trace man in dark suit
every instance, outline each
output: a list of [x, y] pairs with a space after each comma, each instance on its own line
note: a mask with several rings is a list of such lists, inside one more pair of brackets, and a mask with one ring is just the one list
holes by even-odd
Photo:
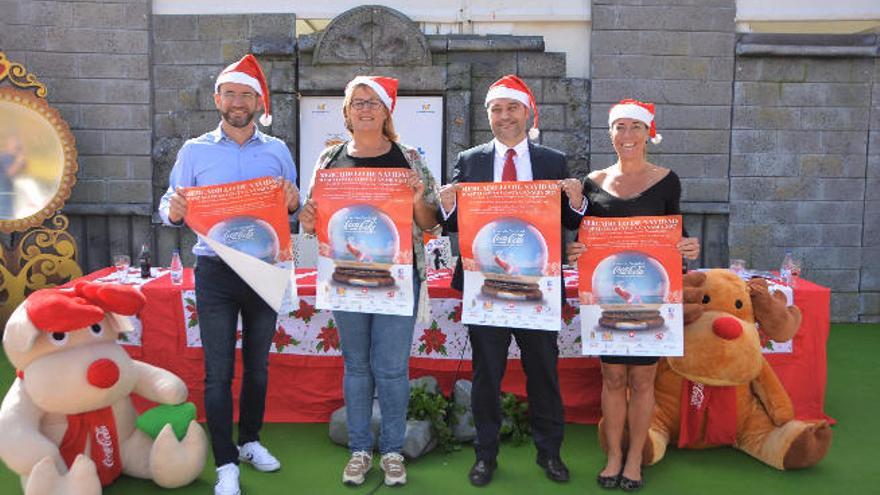
[[[527, 389], [531, 427], [538, 452], [537, 461], [552, 481], [567, 481], [570, 473], [560, 457], [560, 449], [563, 438], [564, 416], [557, 371], [558, 349], [557, 332], [525, 329], [469, 325], [469, 336], [472, 348], [473, 370], [472, 406], [477, 433], [475, 443], [476, 461], [469, 473], [470, 482], [479, 487], [489, 483], [496, 468], [501, 421], [500, 394], [511, 337], [515, 339], [521, 351], [522, 365], [527, 377]], [[452, 183], [441, 190], [442, 222], [448, 232], [458, 232], [455, 196], [456, 184], [467, 182], [495, 182], [504, 181], [559, 180], [563, 191], [561, 223], [566, 229], [577, 230], [586, 205], [580, 181], [570, 178], [564, 154], [556, 150], [529, 142], [526, 131], [530, 108], [534, 114], [532, 130], [527, 134], [537, 138], [538, 113], [534, 98], [525, 83], [516, 76], [508, 75], [493, 84], [488, 91], [485, 103], [494, 140], [459, 153], [454, 168]], [[463, 272], [460, 260], [456, 265], [452, 285], [457, 290], [463, 290]]]

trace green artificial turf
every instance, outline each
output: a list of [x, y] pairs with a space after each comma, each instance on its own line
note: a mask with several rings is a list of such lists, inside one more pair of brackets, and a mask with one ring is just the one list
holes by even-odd
[[[671, 448], [662, 462], [645, 470], [646, 488], [641, 492], [655, 494], [749, 494], [778, 493], [802, 495], [835, 493], [856, 494], [880, 492], [880, 469], [874, 449], [880, 442], [879, 428], [868, 421], [880, 414], [880, 369], [876, 356], [880, 345], [880, 325], [833, 325], [828, 347], [829, 379], [825, 411], [839, 422], [833, 429], [834, 439], [828, 456], [815, 467], [803, 471], [779, 472], [735, 450], [684, 451]], [[535, 450], [529, 443], [519, 446], [503, 444], [499, 460], [500, 466], [491, 485], [482, 489], [471, 487], [467, 480], [467, 473], [473, 461], [473, 451], [467, 446], [452, 454], [435, 452], [408, 464], [409, 483], [405, 487], [389, 488], [382, 485], [379, 470], [371, 471], [364, 486], [354, 488], [340, 485], [341, 471], [348, 457], [347, 450], [330, 442], [325, 424], [268, 424], [263, 430], [263, 442], [284, 463], [281, 472], [265, 474], [257, 472], [247, 466], [242, 467], [242, 488], [245, 495], [302, 494], [325, 494], [413, 493], [450, 495], [471, 493], [492, 494], [596, 493], [601, 491], [593, 480], [604, 460], [597, 443], [595, 426], [568, 425], [562, 455], [572, 473], [571, 483], [559, 484], [547, 480], [534, 462]], [[105, 494], [210, 494], [215, 477], [210, 459], [200, 478], [190, 486], [169, 492], [148, 482], [124, 477], [105, 490]], [[20, 493], [18, 478], [5, 468], [0, 468], [0, 494]], [[0, 361], [0, 390], [5, 390], [12, 380], [12, 371], [5, 359]]]

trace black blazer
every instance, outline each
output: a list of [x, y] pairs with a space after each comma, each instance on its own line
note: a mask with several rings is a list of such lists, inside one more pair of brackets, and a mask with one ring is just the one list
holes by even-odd
[[[454, 164], [452, 183], [483, 182], [492, 182], [494, 178], [494, 140], [459, 153]], [[529, 142], [529, 152], [534, 180], [559, 180], [571, 177], [567, 165], [567, 161], [564, 153], [554, 149]], [[568, 230], [576, 230], [579, 226], [582, 216], [570, 208], [567, 196], [563, 192], [562, 196], [561, 219], [561, 225]], [[444, 221], [442, 211], [438, 211], [439, 220], [446, 232], [458, 232], [457, 209]], [[461, 291], [463, 287], [463, 273], [460, 257], [456, 265], [451, 285], [455, 289]]]

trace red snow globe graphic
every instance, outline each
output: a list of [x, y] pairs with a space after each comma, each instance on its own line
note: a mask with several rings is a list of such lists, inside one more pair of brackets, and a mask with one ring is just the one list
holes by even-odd
[[548, 248], [545, 240], [538, 229], [528, 222], [517, 218], [502, 218], [484, 225], [474, 238], [472, 249], [475, 261], [484, 276], [484, 283], [480, 292], [485, 296], [499, 299], [517, 301], [540, 301], [543, 297], [538, 281], [545, 274], [548, 258]]
[[670, 285], [669, 276], [661, 263], [650, 255], [636, 251], [625, 251], [606, 257], [596, 266], [592, 278], [593, 293], [602, 310], [599, 325], [606, 328], [621, 330], [647, 330], [662, 327], [665, 322], [660, 312], [660, 307], [668, 297]]
[[332, 215], [328, 223], [328, 231], [331, 255], [336, 265], [332, 278], [335, 282], [351, 286], [368, 287], [386, 287], [393, 286], [395, 282], [390, 271], [398, 256], [400, 248], [400, 240], [398, 231], [391, 218], [379, 209], [371, 205], [353, 205], [341, 209]]
[[273, 227], [267, 221], [251, 216], [238, 216], [226, 219], [213, 225], [207, 233], [207, 237], [223, 244], [240, 252], [250, 255], [272, 265], [277, 261], [280, 249], [279, 239]]

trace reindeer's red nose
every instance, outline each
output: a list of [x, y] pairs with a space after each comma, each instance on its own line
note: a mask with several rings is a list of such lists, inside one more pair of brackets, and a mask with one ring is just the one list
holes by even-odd
[[714, 333], [721, 338], [727, 340], [734, 340], [742, 334], [742, 328], [739, 321], [731, 317], [721, 317], [714, 320], [712, 325]]
[[118, 367], [111, 359], [99, 359], [91, 364], [87, 371], [87, 379], [90, 385], [105, 389], [113, 386], [118, 381], [120, 372]]

